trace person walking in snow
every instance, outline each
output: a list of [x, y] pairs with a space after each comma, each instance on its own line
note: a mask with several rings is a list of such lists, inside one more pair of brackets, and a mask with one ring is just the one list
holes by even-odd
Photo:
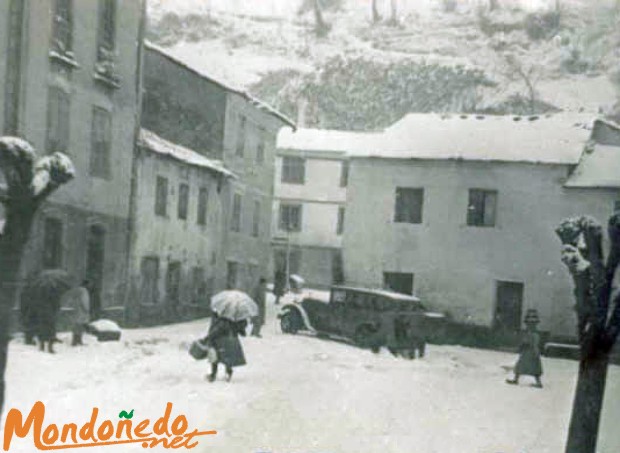
[[90, 320], [90, 297], [89, 293], [90, 283], [88, 280], [84, 280], [81, 285], [74, 287], [63, 294], [61, 305], [63, 306], [72, 308], [73, 312], [72, 327], [72, 340], [71, 345], [76, 346], [83, 345], [82, 337], [87, 325]]
[[217, 375], [219, 363], [221, 363], [225, 366], [226, 374], [226, 380], [230, 382], [233, 372], [233, 367], [241, 366], [246, 364], [245, 356], [238, 335], [245, 336], [245, 330], [247, 326], [247, 321], [234, 321], [221, 317], [214, 313], [207, 336], [200, 341], [205, 345], [216, 350], [216, 358], [211, 364], [211, 373], [207, 376], [207, 380], [211, 382], [215, 381]]
[[538, 315], [536, 309], [528, 309], [524, 322], [526, 326], [526, 331], [519, 349], [519, 357], [514, 372], [514, 378], [505, 380], [507, 383], [516, 385], [519, 381], [520, 376], [525, 375], [533, 376], [536, 382], [534, 386], [539, 388], [543, 388], [541, 377], [543, 373], [539, 347], [540, 341], [540, 337], [537, 331], [537, 325], [539, 321]]
[[252, 295], [254, 302], [256, 302], [259, 311], [257, 316], [252, 319], [252, 336], [261, 338], [260, 331], [262, 327], [265, 323], [266, 315], [266, 286], [267, 282], [265, 278], [261, 277]]

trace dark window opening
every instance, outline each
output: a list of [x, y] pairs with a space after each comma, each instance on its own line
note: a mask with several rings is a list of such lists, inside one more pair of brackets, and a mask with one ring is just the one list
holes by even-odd
[[179, 187], [178, 201], [177, 212], [179, 219], [186, 220], [188, 215], [189, 193], [189, 186], [186, 184], [180, 184]]
[[234, 194], [233, 199], [232, 213], [231, 222], [231, 230], [235, 232], [241, 232], [241, 220], [242, 202], [242, 198], [240, 194]]
[[410, 273], [384, 272], [384, 287], [392, 291], [403, 294], [412, 295], [413, 293], [414, 274]]
[[255, 237], [259, 237], [260, 233], [260, 227], [261, 207], [260, 202], [256, 201], [254, 203], [253, 221], [252, 234]]
[[72, 0], [54, 0], [54, 5], [52, 30], [53, 48], [63, 54], [72, 51], [73, 19], [73, 9]]
[[236, 144], [236, 155], [240, 157], [244, 155], [245, 148], [246, 134], [246, 126], [247, 120], [244, 115], [239, 115], [239, 126], [237, 131]]
[[341, 165], [340, 188], [341, 187], [345, 187], [348, 185], [349, 169], [349, 162], [347, 161], [343, 161]]
[[68, 153], [70, 134], [70, 96], [58, 87], [50, 87], [48, 92], [47, 119], [47, 128], [46, 151], [49, 154], [56, 152]]
[[167, 213], [168, 184], [168, 180], [164, 177], [158, 176], [156, 180], [156, 185], [155, 208], [155, 214], [159, 216], [165, 217]]
[[198, 202], [197, 223], [200, 225], [206, 225], [207, 221], [208, 196], [208, 190], [205, 188], [200, 188], [199, 191]]
[[296, 232], [301, 231], [302, 213], [302, 205], [281, 204], [280, 206], [279, 229], [283, 231]]
[[407, 188], [397, 187], [395, 195], [395, 208], [394, 223], [405, 223], [418, 224], [422, 223], [424, 194], [424, 189], [420, 188]]
[[116, 0], [99, 0], [99, 18], [98, 41], [98, 59], [107, 59], [102, 53], [114, 51], [116, 43]]
[[339, 207], [338, 210], [337, 228], [336, 231], [337, 235], [342, 235], [344, 230], [345, 209], [344, 207]]
[[285, 156], [282, 159], [282, 171], [281, 182], [291, 184], [299, 184], [303, 185], [305, 181], [305, 159], [299, 157]]
[[495, 226], [496, 218], [497, 192], [488, 190], [470, 189], [469, 192], [469, 200], [467, 214], [467, 225], [472, 226], [491, 227]]
[[90, 172], [93, 176], [104, 178], [110, 178], [110, 160], [111, 138], [112, 132], [111, 125], [112, 117], [109, 112], [96, 106], [93, 110], [91, 137], [91, 149]]

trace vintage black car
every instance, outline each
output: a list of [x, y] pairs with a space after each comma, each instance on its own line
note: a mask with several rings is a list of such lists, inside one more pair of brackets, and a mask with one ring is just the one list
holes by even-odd
[[307, 331], [321, 335], [337, 336], [351, 340], [359, 346], [377, 351], [382, 347], [387, 347], [394, 355], [399, 354], [408, 358], [414, 358], [417, 350], [420, 356], [424, 355], [426, 342], [431, 335], [443, 327], [445, 319], [443, 314], [428, 312], [417, 297], [389, 291], [340, 286], [333, 286], [329, 292], [311, 291], [294, 301], [283, 306], [279, 317], [283, 333], [295, 334], [299, 331]]

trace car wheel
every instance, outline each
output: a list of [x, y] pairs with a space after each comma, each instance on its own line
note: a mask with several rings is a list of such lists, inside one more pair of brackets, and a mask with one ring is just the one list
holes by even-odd
[[363, 348], [371, 348], [374, 350], [380, 349], [375, 345], [373, 345], [372, 338], [375, 332], [370, 326], [361, 326], [356, 329], [354, 337], [354, 342], [359, 346]]
[[280, 322], [281, 329], [283, 333], [290, 334], [295, 334], [299, 331], [300, 323], [299, 315], [293, 311], [289, 311], [282, 316]]

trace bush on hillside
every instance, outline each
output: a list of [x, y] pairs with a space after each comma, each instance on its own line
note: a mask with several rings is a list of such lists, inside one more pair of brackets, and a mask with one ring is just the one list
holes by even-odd
[[[379, 62], [363, 57], [339, 57], [328, 60], [316, 73], [303, 75], [288, 81], [275, 97], [270, 99], [275, 105], [293, 118], [297, 117], [298, 104], [301, 99], [305, 100], [308, 107], [305, 112], [306, 126], [355, 130], [371, 130], [386, 127], [410, 112], [475, 111], [480, 99], [479, 88], [495, 85], [482, 71], [458, 66], [449, 66], [411, 61]], [[252, 88], [259, 97], [264, 91], [273, 93], [273, 86], [263, 81]]]
[[548, 11], [537, 13], [528, 14], [524, 21], [524, 27], [529, 38], [536, 41], [548, 39], [556, 35], [560, 27], [561, 15], [559, 11], [552, 10], [554, 11]]

